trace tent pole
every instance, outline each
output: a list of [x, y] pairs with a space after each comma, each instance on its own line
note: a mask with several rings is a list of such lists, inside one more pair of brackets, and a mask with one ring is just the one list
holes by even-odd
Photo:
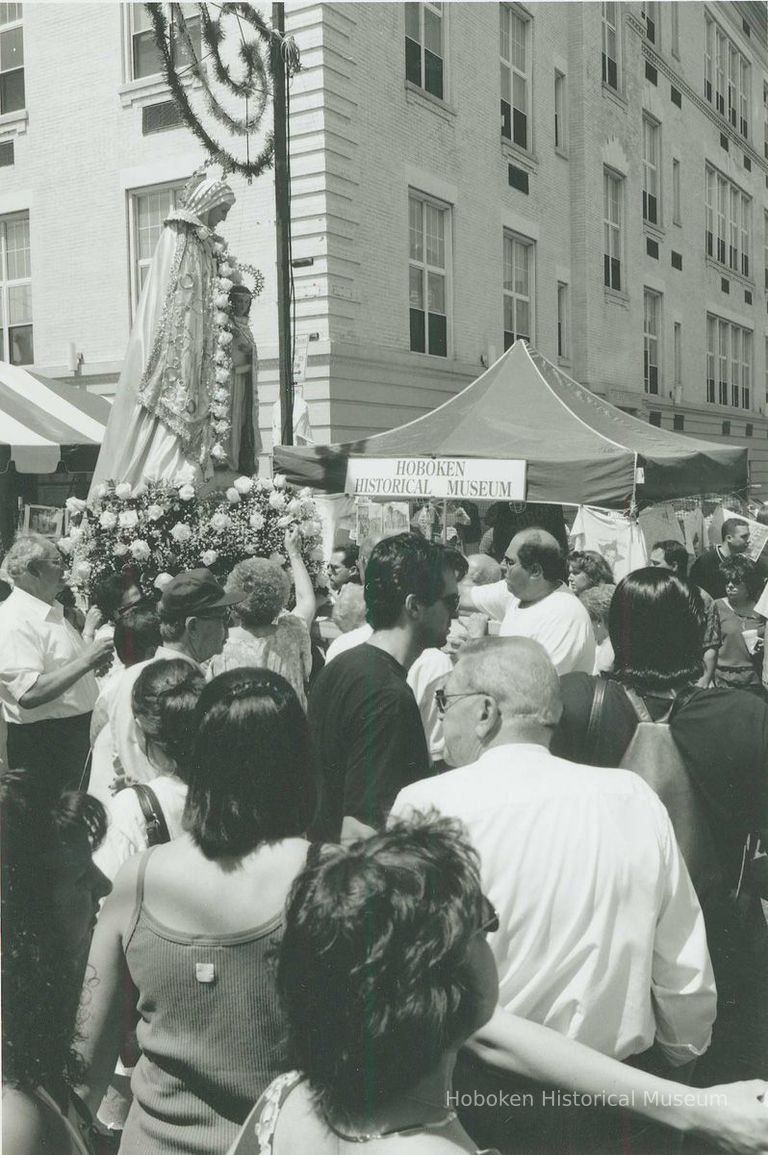
[[447, 498], [443, 498], [443, 505], [442, 528], [442, 541], [443, 545], [447, 544]]

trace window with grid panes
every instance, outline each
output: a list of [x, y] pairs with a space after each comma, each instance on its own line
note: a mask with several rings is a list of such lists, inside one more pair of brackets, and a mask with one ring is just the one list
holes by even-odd
[[446, 357], [448, 352], [447, 275], [449, 216], [449, 209], [412, 193], [409, 197], [409, 291], [410, 313], [410, 351]]
[[658, 123], [644, 115], [643, 120], [643, 190], [642, 199], [644, 220], [653, 224], [658, 224], [660, 220], [659, 170], [659, 158], [660, 148], [659, 143], [660, 131]]
[[680, 178], [680, 161], [677, 159], [673, 159], [672, 166], [672, 209], [673, 223], [677, 224], [681, 224]]
[[132, 220], [131, 238], [132, 242], [133, 290], [132, 294], [134, 309], [137, 304], [149, 270], [156, 245], [162, 231], [165, 218], [176, 205], [178, 197], [184, 186], [182, 182], [174, 185], [148, 189], [144, 191], [131, 193], [130, 204]]
[[405, 3], [405, 43], [406, 79], [439, 99], [444, 98], [444, 32], [443, 25], [444, 13], [443, 4], [439, 2]]
[[647, 39], [652, 43], [657, 43], [659, 26], [658, 15], [658, 10], [659, 6], [657, 0], [644, 0], [642, 11], [643, 18], [645, 23]]
[[32, 364], [34, 359], [29, 216], [25, 213], [0, 217], [0, 361], [5, 360], [18, 365]]
[[524, 18], [516, 11], [502, 4], [500, 8], [500, 67], [501, 89], [501, 135], [527, 151], [530, 147], [529, 97], [530, 87], [530, 21]]
[[531, 342], [533, 334], [533, 262], [534, 246], [532, 241], [512, 234], [504, 234], [503, 271], [504, 347], [505, 351], [517, 340], [522, 339]]
[[623, 179], [611, 170], [604, 169], [604, 283], [606, 287], [621, 291], [622, 283], [621, 267], [623, 200]]
[[619, 6], [616, 0], [603, 0], [602, 7], [602, 81], [610, 87], [618, 91], [620, 79], [619, 41]]
[[745, 277], [750, 277], [751, 225], [751, 198], [721, 173], [707, 164], [705, 171], [705, 253], [729, 270]]
[[671, 49], [673, 56], [679, 58], [680, 53], [679, 40], [679, 5], [673, 2], [669, 6], [671, 25]]
[[22, 20], [23, 8], [21, 3], [0, 3], [0, 115], [25, 109], [24, 57]]
[[644, 292], [644, 386], [645, 392], [652, 394], [658, 394], [660, 390], [660, 329], [661, 295], [646, 288]]
[[[134, 80], [161, 73], [163, 69], [161, 55], [155, 42], [151, 20], [144, 4], [130, 2], [128, 6], [131, 25], [131, 53], [132, 75]], [[191, 63], [189, 51], [183, 39], [176, 17], [176, 4], [164, 4], [174, 64], [179, 68]], [[201, 20], [197, 5], [182, 3], [181, 8], [190, 40], [197, 59], [201, 59]]]
[[706, 394], [708, 402], [750, 410], [751, 404], [753, 333], [749, 330], [708, 313], [706, 328], [707, 341], [706, 358], [707, 375]]
[[704, 91], [705, 97], [716, 109], [745, 139], [749, 134], [749, 114], [751, 83], [751, 71], [749, 62], [709, 14], [705, 12], [705, 44]]

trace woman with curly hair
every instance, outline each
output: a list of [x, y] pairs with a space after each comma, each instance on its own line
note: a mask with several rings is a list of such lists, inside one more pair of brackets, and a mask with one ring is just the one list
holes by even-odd
[[764, 637], [765, 619], [755, 612], [755, 606], [765, 584], [761, 573], [753, 561], [741, 555], [733, 555], [721, 561], [719, 570], [725, 580], [726, 596], [715, 601], [720, 623], [721, 643], [718, 651], [714, 682], [715, 686], [746, 689], [762, 697], [762, 682], [760, 668], [755, 659], [758, 644]]
[[165, 1155], [172, 1150], [190, 1155], [224, 1155], [260, 1091], [285, 1067], [284, 1020], [277, 999], [272, 958], [282, 933], [284, 901], [310, 849], [303, 835], [315, 806], [307, 720], [288, 682], [272, 671], [242, 668], [219, 675], [204, 687], [195, 712], [182, 836], [128, 859], [120, 870], [100, 917], [89, 959], [96, 981], [83, 999], [82, 1053], [86, 1063], [87, 1100], [92, 1107], [100, 1102], [115, 1065], [127, 1015], [138, 1010], [137, 1040], [141, 1051], [131, 1081], [133, 1100], [123, 1133], [122, 1150], [130, 1155]]
[[110, 890], [110, 883], [92, 861], [91, 854], [105, 836], [106, 816], [102, 804], [91, 796], [75, 792], [52, 798], [36, 777], [24, 771], [10, 771], [0, 779], [0, 817], [2, 825], [2, 985], [3, 1149], [12, 1155], [88, 1155], [84, 1134], [91, 1123], [86, 1109], [72, 1091], [81, 1074], [81, 1064], [73, 1048], [76, 1016], [88, 947], [100, 900]]
[[586, 590], [604, 584], [613, 584], [615, 580], [610, 565], [600, 554], [594, 551], [572, 551], [568, 557], [568, 585], [572, 592], [580, 594]]
[[285, 533], [285, 545], [294, 585], [296, 606], [289, 614], [286, 610], [291, 591], [291, 581], [279, 562], [256, 557], [243, 560], [234, 567], [226, 582], [227, 593], [238, 593], [242, 597], [234, 612], [240, 624], [230, 628], [227, 641], [221, 653], [212, 659], [211, 670], [213, 675], [241, 667], [268, 668], [284, 677], [294, 689], [302, 707], [306, 710], [306, 685], [311, 671], [312, 661], [309, 630], [315, 614], [316, 602], [311, 580], [304, 564], [298, 542], [298, 530], [294, 527]]
[[481, 892], [478, 860], [458, 822], [434, 817], [392, 826], [388, 831], [345, 848], [327, 847], [301, 872], [288, 899], [277, 979], [288, 1022], [288, 1050], [294, 1070], [275, 1079], [252, 1112], [229, 1155], [292, 1154], [334, 1155], [351, 1143], [368, 1143], [371, 1150], [473, 1152], [477, 1150], [448, 1103], [457, 1049], [493, 1015], [499, 990], [495, 964], [485, 936], [499, 926], [494, 911]]

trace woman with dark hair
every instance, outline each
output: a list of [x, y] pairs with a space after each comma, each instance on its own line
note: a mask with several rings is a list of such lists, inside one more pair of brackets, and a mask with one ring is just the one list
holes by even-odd
[[166, 829], [167, 837], [163, 841], [180, 836], [187, 791], [190, 755], [190, 741], [195, 709], [205, 683], [204, 674], [185, 659], [153, 661], [143, 669], [132, 689], [133, 712], [148, 761], [157, 768], [158, 776], [147, 783], [125, 787], [108, 802], [109, 828], [105, 840], [95, 855], [95, 861], [108, 878], [113, 879], [121, 865], [131, 856], [147, 849], [150, 844], [150, 834], [137, 790], [150, 789], [149, 801]]
[[[701, 676], [704, 609], [700, 593], [669, 570], [650, 567], [630, 573], [617, 587], [609, 611], [609, 633], [615, 654], [613, 671], [602, 679], [575, 673], [562, 677], [563, 715], [552, 744], [552, 753], [578, 762], [608, 767], [627, 765], [624, 760], [640, 720], [638, 710], [652, 721], [666, 721], [687, 775], [687, 786], [701, 811], [703, 835], [712, 840], [711, 862], [719, 869], [720, 879], [701, 896], [718, 987], [722, 1000], [716, 1031], [722, 1030], [727, 997], [741, 998], [741, 1007], [767, 996], [765, 980], [743, 982], [736, 969], [747, 965], [747, 950], [733, 921], [729, 895], [741, 885], [746, 839], [757, 832], [764, 842], [768, 829], [768, 706], [753, 695], [726, 688], [700, 689], [695, 684]], [[763, 1075], [768, 1038], [763, 1037], [745, 1068], [743, 1056], [749, 1055], [749, 1044], [742, 1046], [735, 1067], [712, 1068], [714, 1057], [705, 1059], [710, 1077], [733, 1077], [734, 1070]], [[768, 1031], [768, 1006], [764, 1005], [745, 1021], [744, 1032]]]
[[296, 1152], [330, 1155], [353, 1143], [368, 1143], [370, 1147], [413, 1151], [477, 1151], [450, 1106], [451, 1075], [459, 1046], [494, 1014], [498, 990], [496, 968], [484, 935], [498, 927], [495, 912], [481, 893], [478, 860], [458, 822], [436, 818], [401, 825], [344, 849], [330, 846], [300, 874], [289, 897], [277, 979], [287, 1018], [289, 1057], [296, 1070], [273, 1081], [252, 1113], [230, 1155], [292, 1155]]
[[102, 911], [89, 960], [98, 981], [83, 1000], [83, 1048], [89, 1103], [100, 1102], [120, 1046], [126, 988], [138, 991], [138, 1042], [142, 1052], [132, 1078], [133, 1103], [125, 1126], [122, 1150], [150, 1155], [182, 1150], [189, 1155], [221, 1155], [233, 1140], [255, 1097], [286, 1065], [283, 1017], [278, 1005], [271, 958], [282, 931], [284, 904], [292, 883], [304, 865], [308, 847], [303, 835], [314, 808], [312, 769], [306, 718], [293, 690], [284, 679], [271, 671], [242, 668], [218, 676], [205, 687], [197, 705], [191, 743], [183, 836], [128, 860], [117, 875], [113, 892]]
[[3, 1149], [13, 1155], [87, 1155], [88, 1147], [78, 1128], [88, 1129], [89, 1115], [72, 1091], [81, 1074], [81, 1063], [72, 1046], [85, 961], [100, 899], [110, 890], [110, 883], [92, 862], [91, 853], [105, 836], [106, 818], [102, 804], [88, 794], [68, 793], [53, 799], [37, 778], [23, 771], [9, 771], [0, 779], [0, 815], [2, 823], [2, 997]]
[[733, 555], [721, 561], [719, 569], [725, 580], [726, 590], [725, 597], [716, 600], [722, 640], [718, 653], [714, 682], [716, 686], [745, 689], [762, 696], [760, 666], [756, 664], [755, 655], [764, 636], [765, 620], [754, 610], [764, 585], [763, 576], [752, 561], [742, 555]]
[[568, 585], [572, 592], [580, 594], [586, 590], [603, 584], [612, 585], [615, 580], [610, 565], [599, 553], [590, 550], [584, 551], [573, 550], [568, 556]]

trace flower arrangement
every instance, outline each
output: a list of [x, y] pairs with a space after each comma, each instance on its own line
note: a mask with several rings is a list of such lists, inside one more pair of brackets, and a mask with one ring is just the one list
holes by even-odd
[[209, 415], [215, 439], [210, 451], [211, 456], [217, 464], [226, 462], [228, 454], [223, 443], [231, 431], [231, 393], [233, 364], [230, 349], [233, 338], [233, 326], [232, 305], [229, 293], [235, 283], [239, 283], [241, 278], [234, 262], [229, 255], [227, 242], [218, 238], [213, 245], [217, 266], [214, 293], [215, 350], [214, 355], [216, 387], [209, 408]]
[[240, 476], [226, 492], [201, 497], [190, 475], [182, 470], [173, 481], [148, 482], [132, 488], [128, 483], [100, 485], [96, 497], [87, 503], [71, 498], [69, 533], [57, 543], [70, 562], [69, 583], [89, 599], [95, 585], [109, 575], [130, 567], [136, 574], [143, 593], [150, 598], [180, 571], [206, 566], [222, 580], [239, 560], [251, 556], [273, 557], [284, 562], [284, 535], [288, 526], [298, 525], [302, 556], [315, 586], [324, 584], [321, 526], [309, 489], [293, 490], [281, 476], [273, 480]]

